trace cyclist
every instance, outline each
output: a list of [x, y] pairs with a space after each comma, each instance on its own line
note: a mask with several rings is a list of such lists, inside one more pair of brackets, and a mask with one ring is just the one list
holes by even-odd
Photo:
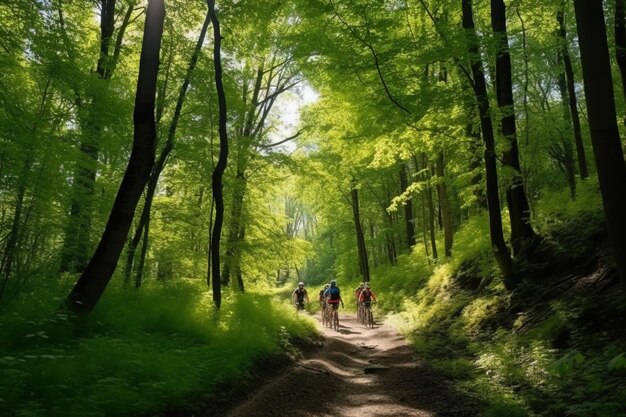
[[364, 288], [360, 293], [359, 298], [359, 302], [364, 305], [368, 306], [370, 305], [372, 300], [376, 302], [377, 300], [375, 293], [371, 290], [370, 285], [369, 283], [365, 283]]
[[337, 310], [340, 302], [343, 308], [344, 304], [340, 294], [340, 290], [337, 286], [335, 280], [332, 280], [328, 289], [326, 289], [324, 293], [324, 297], [326, 300], [327, 304], [332, 305], [333, 310]]
[[355, 299], [357, 303], [357, 307], [358, 305], [359, 299], [361, 291], [364, 289], [364, 283], [360, 283], [358, 287], [356, 288], [354, 293], [355, 295]]
[[304, 282], [299, 282], [297, 288], [293, 291], [292, 296], [292, 301], [296, 307], [298, 311], [304, 309], [305, 302], [308, 302], [308, 296], [307, 291], [304, 287]]
[[321, 289], [319, 293], [318, 300], [320, 304], [320, 308], [322, 317], [322, 321], [323, 325], [325, 323], [326, 311], [326, 306], [327, 306], [325, 297], [324, 296], [325, 291], [330, 287], [330, 284], [325, 284], [325, 286]]
[[318, 300], [319, 301], [322, 308], [326, 307], [325, 306], [325, 299], [324, 294], [326, 290], [330, 287], [330, 284], [325, 284], [325, 286], [321, 289], [319, 293]]

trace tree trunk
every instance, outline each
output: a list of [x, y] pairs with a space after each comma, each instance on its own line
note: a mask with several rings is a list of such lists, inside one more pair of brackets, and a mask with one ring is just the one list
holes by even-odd
[[561, 53], [565, 70], [569, 107], [574, 136], [574, 141], [577, 155], [579, 172], [582, 180], [588, 177], [588, 171], [580, 123], [575, 86], [574, 72], [567, 44], [565, 25], [564, 24], [563, 11], [557, 13], [557, 18], [559, 25], [559, 35], [561, 39]]
[[143, 274], [145, 264], [145, 260], [148, 247], [149, 235], [150, 218], [149, 217], [145, 223], [142, 242], [142, 248], [140, 256], [140, 260], [137, 269], [135, 280], [135, 288], [140, 288], [141, 284], [142, 284]]
[[[406, 232], [407, 252], [410, 253], [412, 246], [416, 245], [413, 211], [412, 198], [409, 198], [407, 202], [404, 205], [404, 216], [405, 218]], [[407, 167], [405, 163], [400, 163], [400, 183], [401, 193], [403, 193], [408, 189]]]
[[621, 141], [618, 131], [608, 48], [602, 4], [602, 0], [574, 0], [580, 48], [587, 108], [591, 136], [607, 228], [612, 245], [617, 268], [626, 290], [626, 170]]
[[353, 219], [354, 219], [358, 252], [360, 271], [364, 282], [370, 282], [370, 277], [369, 266], [367, 250], [365, 242], [364, 235], [360, 218], [358, 190], [354, 184], [351, 191], [352, 201]]
[[[428, 224], [430, 241], [433, 259], [438, 259], [438, 254], [436, 242], [435, 217], [433, 197], [432, 191], [432, 187], [429, 183], [432, 178], [425, 178], [426, 181], [428, 181], [426, 189], [424, 191], [426, 197], [428, 213]], [[422, 154], [422, 167], [428, 167], [425, 154]]]
[[206, 0], [208, 4], [214, 31], [214, 63], [216, 91], [218, 96], [219, 118], [218, 128], [219, 132], [220, 146], [219, 157], [212, 175], [212, 189], [215, 200], [215, 217], [211, 240], [211, 249], [212, 277], [211, 281], [213, 292], [213, 299], [217, 310], [221, 307], [220, 257], [220, 244], [224, 215], [223, 189], [222, 178], [227, 165], [228, 151], [227, 122], [227, 117], [226, 98], [222, 78], [221, 51], [221, 38], [219, 21], [215, 11], [215, 0]]
[[157, 77], [159, 64], [159, 54], [165, 13], [164, 0], [150, 0], [147, 10], [139, 69], [134, 115], [134, 134], [133, 147], [128, 165], [101, 240], [87, 267], [66, 299], [66, 306], [76, 313], [85, 314], [93, 309], [106, 287], [115, 269], [125, 242], [139, 198], [149, 178], [154, 161], [156, 132], [154, 109]]
[[[564, 173], [569, 186], [572, 200], [575, 200], [576, 196], [575, 164], [571, 142], [571, 124], [569, 108], [569, 100], [566, 85], [566, 80], [564, 72], [560, 71], [557, 77], [557, 83], [561, 97], [563, 121], [563, 130], [564, 132], [561, 136], [560, 145], [554, 145], [549, 151], [550, 155], [554, 157], [555, 150], [558, 148], [558, 153], [562, 156], [559, 158], [555, 158]], [[561, 66], [562, 56], [561, 51], [557, 51], [557, 64]]]
[[[614, 24], [616, 59], [620, 73], [620, 77], [622, 82], [622, 92], [625, 99], [626, 99], [626, 0], [616, 0], [615, 9], [615, 20]], [[626, 116], [623, 121], [626, 125]]]
[[440, 204], [444, 229], [444, 252], [446, 257], [450, 257], [453, 244], [453, 226], [452, 217], [449, 200], [446, 181], [445, 182], [444, 167], [444, 156], [443, 152], [440, 152], [437, 159], [436, 169], [440, 199]]
[[7, 237], [7, 243], [5, 247], [0, 266], [0, 295], [0, 301], [6, 290], [10, 279], [15, 258], [20, 228], [25, 192], [26, 194], [26, 176], [31, 167], [30, 155], [25, 162], [19, 187], [17, 191], [14, 213], [9, 233]]
[[474, 189], [473, 193], [476, 199], [477, 206], [481, 209], [487, 209], [487, 204], [482, 185], [482, 174], [479, 170], [483, 163], [482, 152], [483, 145], [479, 129], [475, 129], [473, 121], [473, 110], [468, 117], [469, 117], [466, 127], [466, 135], [470, 140], [470, 147], [471, 157], [469, 165], [469, 169], [476, 172], [471, 178], [470, 183]]
[[[74, 171], [71, 192], [70, 214], [61, 253], [60, 272], [78, 272], [84, 270], [89, 260], [91, 246], [90, 241], [92, 213], [99, 149], [100, 125], [95, 121], [99, 115], [95, 114], [95, 102], [98, 97], [93, 97], [92, 109], [88, 109], [83, 117], [82, 124], [83, 129], [79, 149], [80, 155]], [[111, 59], [109, 55], [109, 47], [114, 33], [115, 13], [116, 0], [100, 0], [101, 11], [100, 26], [100, 53], [97, 65], [96, 72], [101, 80], [109, 80], [112, 74]], [[82, 105], [82, 101], [79, 96], [77, 101], [80, 112]]]
[[515, 284], [512, 263], [509, 250], [504, 240], [500, 208], [496, 159], [495, 154], [495, 142], [490, 112], [482, 61], [480, 57], [479, 41], [475, 29], [473, 19], [472, 0], [462, 0], [463, 18], [463, 27], [465, 31], [473, 78], [473, 87], [478, 106], [481, 124], [481, 130], [485, 146], [484, 155], [486, 178], [486, 187], [490, 229], [490, 237], [494, 255], [503, 275], [505, 286], [511, 290]]
[[537, 237], [531, 225], [529, 204], [524, 188], [519, 159], [512, 85], [511, 63], [506, 25], [506, 16], [504, 0], [491, 0], [491, 20], [496, 46], [496, 93], [498, 105], [502, 113], [501, 118], [501, 124], [502, 134], [508, 143], [509, 148], [503, 152], [502, 162], [504, 166], [510, 168], [513, 176], [506, 189], [507, 202], [511, 226], [511, 241], [514, 254], [519, 254], [526, 248], [533, 245]]

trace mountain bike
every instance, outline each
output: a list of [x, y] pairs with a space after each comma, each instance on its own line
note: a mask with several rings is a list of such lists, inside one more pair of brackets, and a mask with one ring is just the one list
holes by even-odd
[[365, 324], [364, 319], [364, 310], [362, 304], [358, 300], [356, 301], [357, 307], [357, 320], [364, 324]]
[[325, 301], [321, 301], [323, 302], [320, 302], [321, 312], [321, 318], [322, 324], [323, 326], [327, 324], [329, 322], [328, 311], [328, 306]]
[[338, 309], [334, 309], [333, 307], [332, 312], [332, 326], [336, 332], [337, 331], [339, 330], [339, 324]]
[[373, 312], [372, 311], [371, 306], [371, 302], [365, 301], [367, 302], [362, 303], [363, 313], [363, 318], [362, 322], [366, 327], [373, 328], [374, 324]]

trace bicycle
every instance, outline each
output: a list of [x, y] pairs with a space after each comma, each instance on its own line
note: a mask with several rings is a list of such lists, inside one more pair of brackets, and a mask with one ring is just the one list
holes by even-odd
[[295, 303], [294, 304], [294, 305], [296, 309], [296, 313], [299, 314], [299, 312], [305, 310], [305, 304], [304, 300], [300, 301], [299, 301]]
[[339, 324], [338, 309], [334, 309], [334, 307], [331, 312], [332, 322], [331, 320], [331, 325], [334, 329], [336, 331], [340, 330], [339, 329]]
[[363, 314], [363, 318], [362, 322], [365, 326], [369, 328], [373, 328], [374, 327], [374, 323], [373, 314], [371, 307], [371, 302], [364, 302], [363, 304], [362, 302]]
[[323, 327], [325, 325], [326, 325], [329, 320], [328, 319], [327, 305], [326, 302], [322, 301], [321, 303], [320, 301], [321, 313], [321, 319]]
[[356, 305], [357, 303], [357, 320], [363, 323], [364, 323], [364, 313], [363, 308], [360, 302], [357, 299]]

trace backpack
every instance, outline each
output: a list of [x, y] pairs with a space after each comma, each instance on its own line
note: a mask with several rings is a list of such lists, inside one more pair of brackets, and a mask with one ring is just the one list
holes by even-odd
[[295, 290], [296, 295], [298, 300], [303, 300], [304, 298], [305, 293], [306, 295], [306, 290], [304, 289], [300, 290], [299, 288]]
[[329, 295], [331, 300], [338, 300], [340, 297], [340, 292], [338, 288], [336, 287], [331, 287], [328, 289]]

